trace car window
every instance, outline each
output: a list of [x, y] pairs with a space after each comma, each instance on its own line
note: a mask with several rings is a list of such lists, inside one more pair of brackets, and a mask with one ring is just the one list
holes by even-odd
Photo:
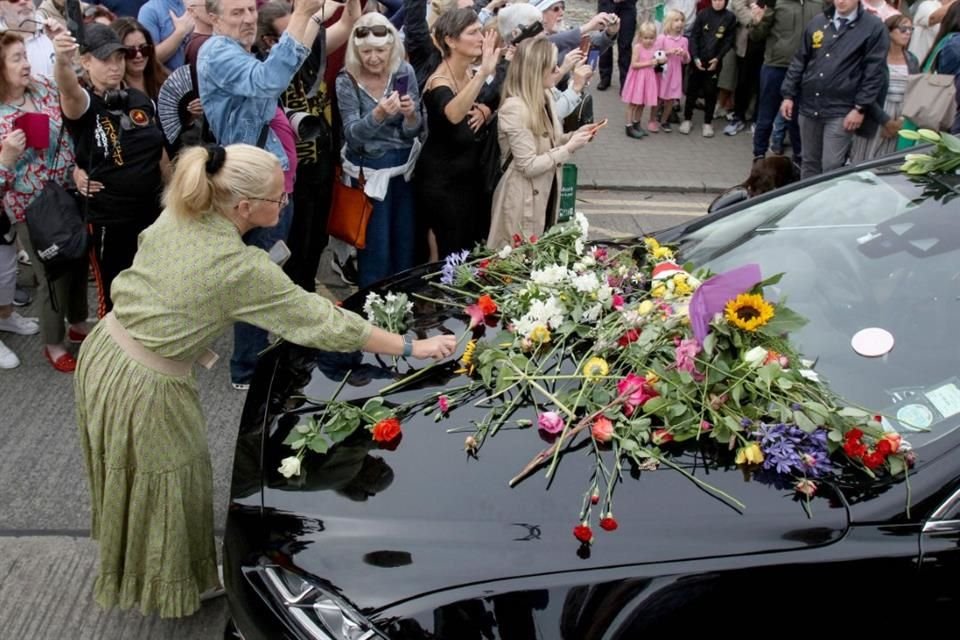
[[[920, 446], [953, 431], [960, 423], [960, 342], [957, 338], [960, 315], [960, 202], [952, 186], [927, 179], [911, 179], [897, 172], [885, 175], [863, 170], [793, 191], [692, 229], [680, 242], [682, 259], [720, 272], [751, 262], [759, 263], [765, 278], [783, 272], [781, 283], [768, 288], [768, 294], [782, 299], [811, 322], [795, 336], [805, 357], [816, 361], [816, 369], [845, 399], [883, 415], [886, 427], [908, 434], [913, 446]], [[858, 355], [850, 345], [854, 333], [873, 326], [887, 330], [894, 336], [894, 348], [884, 356], [871, 358]]]

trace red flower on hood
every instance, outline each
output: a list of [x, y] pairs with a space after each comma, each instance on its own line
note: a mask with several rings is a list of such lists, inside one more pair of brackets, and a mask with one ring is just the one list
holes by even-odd
[[395, 416], [378, 421], [373, 427], [372, 432], [372, 439], [379, 443], [388, 445], [399, 439], [402, 435], [400, 422]]
[[581, 543], [590, 543], [593, 539], [593, 534], [591, 529], [589, 526], [581, 524], [574, 527], [573, 534]]
[[613, 531], [618, 528], [618, 524], [616, 520], [612, 515], [608, 515], [600, 520], [599, 524], [602, 529], [606, 531]]
[[639, 339], [641, 331], [637, 329], [632, 328], [628, 329], [626, 333], [618, 339], [618, 346], [624, 347], [633, 342]]

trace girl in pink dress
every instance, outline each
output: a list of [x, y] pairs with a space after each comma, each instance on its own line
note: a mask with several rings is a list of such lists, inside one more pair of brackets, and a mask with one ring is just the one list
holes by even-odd
[[658, 79], [653, 67], [657, 64], [654, 54], [656, 50], [655, 43], [657, 36], [655, 24], [646, 21], [637, 28], [633, 43], [631, 64], [621, 94], [622, 100], [627, 104], [625, 133], [629, 137], [638, 139], [648, 135], [641, 125], [645, 109], [650, 108], [650, 119], [647, 129], [655, 132], [659, 128], [655, 120], [655, 111], [659, 98]]
[[661, 75], [659, 89], [659, 96], [662, 101], [662, 110], [660, 128], [665, 132], [671, 131], [668, 119], [675, 105], [683, 96], [682, 65], [690, 62], [688, 39], [682, 35], [685, 19], [684, 14], [677, 10], [671, 10], [666, 13], [663, 23], [663, 32], [656, 40], [655, 49], [664, 52], [667, 58], [667, 62]]

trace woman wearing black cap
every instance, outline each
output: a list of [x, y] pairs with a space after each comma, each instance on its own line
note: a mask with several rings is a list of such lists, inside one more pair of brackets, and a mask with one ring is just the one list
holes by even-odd
[[276, 225], [286, 197], [279, 161], [273, 154], [250, 145], [192, 147], [182, 151], [164, 198], [164, 212], [143, 234], [132, 266], [117, 277], [113, 286], [114, 310], [98, 323], [81, 348], [75, 384], [79, 432], [92, 494], [92, 536], [100, 544], [100, 572], [93, 593], [100, 606], [139, 607], [140, 611], [172, 618], [189, 615], [200, 606], [199, 594], [218, 585], [214, 540], [212, 475], [205, 426], [192, 365], [206, 360], [207, 346], [235, 321], [247, 322], [297, 344], [332, 351], [364, 351], [421, 358], [443, 358], [454, 352], [455, 337], [444, 335], [416, 341], [372, 327], [366, 320], [296, 286], [262, 249], [245, 245], [240, 237], [251, 229]]
[[98, 284], [100, 317], [112, 308], [111, 284], [116, 275], [131, 264], [137, 247], [137, 236], [159, 216], [162, 185], [161, 163], [164, 158], [164, 137], [157, 123], [153, 101], [138, 89], [123, 86], [125, 59], [130, 53], [114, 30], [102, 24], [85, 25], [80, 61], [88, 82], [88, 88], [83, 87], [73, 69], [73, 57], [78, 45], [66, 31], [57, 35], [54, 42], [56, 53], [55, 77], [60, 93], [65, 125], [74, 141], [78, 171], [75, 176], [79, 192], [85, 196], [88, 220], [93, 224], [94, 270]]

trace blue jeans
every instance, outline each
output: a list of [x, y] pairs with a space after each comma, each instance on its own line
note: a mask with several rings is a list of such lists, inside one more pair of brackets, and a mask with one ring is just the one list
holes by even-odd
[[[246, 323], [239, 322], [234, 324], [234, 347], [230, 362], [231, 381], [235, 383], [249, 383], [253, 376], [259, 353], [268, 346], [268, 331]], [[282, 211], [277, 225], [271, 228], [260, 227], [252, 230], [243, 237], [245, 244], [262, 248], [267, 252], [277, 240], [286, 240], [293, 217], [293, 204], [292, 199]]]
[[778, 153], [782, 153], [784, 148], [784, 141], [786, 133], [786, 128], [787, 122], [778, 111], [773, 123], [773, 129], [771, 137], [770, 148]]
[[[372, 198], [373, 211], [367, 227], [365, 248], [357, 251], [358, 267], [358, 286], [365, 287], [414, 266], [415, 238], [414, 197], [412, 183], [406, 182], [402, 176], [395, 176], [390, 180], [388, 189], [382, 202]], [[388, 150], [380, 157], [363, 159], [363, 166], [372, 169], [395, 167], [407, 162], [410, 148], [398, 150]], [[355, 164], [360, 165], [360, 159], [348, 154], [348, 159]]]
[[[764, 65], [761, 67], [760, 84], [760, 90], [757, 106], [756, 126], [753, 139], [753, 152], [755, 157], [761, 157], [765, 155], [769, 146], [775, 120], [779, 111], [783, 97], [781, 91], [781, 87], [787, 71], [786, 67], [775, 67]], [[800, 134], [798, 122], [799, 104], [794, 104], [794, 119], [785, 122], [790, 136], [791, 145], [795, 161], [799, 159], [801, 152]]]

